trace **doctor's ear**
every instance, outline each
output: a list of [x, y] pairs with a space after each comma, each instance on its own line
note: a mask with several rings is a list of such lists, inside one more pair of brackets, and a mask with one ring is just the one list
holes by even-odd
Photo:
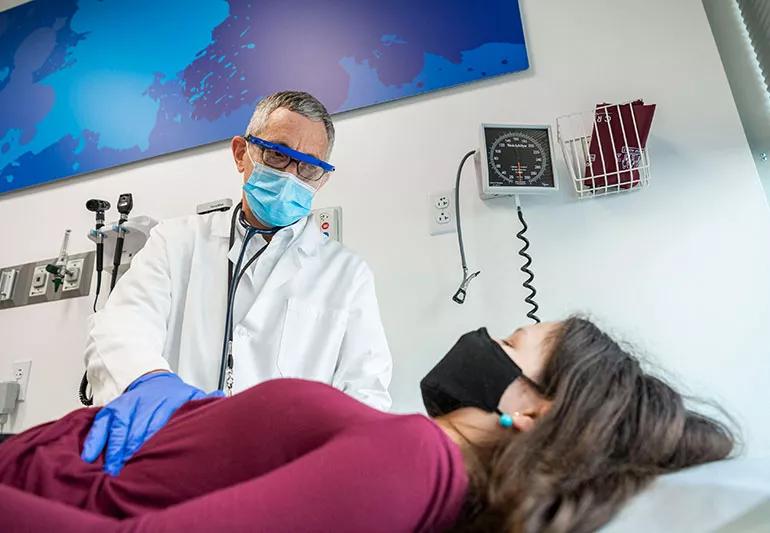
[[234, 136], [231, 141], [231, 149], [236, 167], [239, 173], [243, 173], [245, 170], [245, 161], [247, 160], [246, 151], [247, 142], [242, 136]]
[[319, 180], [315, 186], [316, 190], [320, 190], [328, 181], [330, 177], [330, 173], [327, 173]]

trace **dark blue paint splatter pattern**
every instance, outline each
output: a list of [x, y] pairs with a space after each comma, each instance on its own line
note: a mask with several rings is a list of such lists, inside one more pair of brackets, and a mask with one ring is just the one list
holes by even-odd
[[460, 0], [364, 2], [357, 0], [296, 0], [290, 4], [276, 0], [208, 0], [202, 3], [177, 0], [37, 0], [0, 13], [0, 193], [10, 191], [217, 141], [243, 132], [256, 102], [266, 94], [285, 89], [308, 90], [335, 113], [529, 68], [517, 1], [489, 0], [482, 9]]

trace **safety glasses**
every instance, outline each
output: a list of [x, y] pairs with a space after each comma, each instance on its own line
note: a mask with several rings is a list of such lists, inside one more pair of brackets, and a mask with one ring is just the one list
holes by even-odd
[[301, 179], [313, 182], [318, 181], [327, 173], [335, 171], [335, 167], [313, 156], [290, 148], [284, 145], [271, 142], [252, 135], [248, 135], [244, 137], [248, 142], [257, 146], [262, 150], [262, 159], [265, 164], [278, 170], [284, 170], [294, 161], [297, 165], [297, 174]]

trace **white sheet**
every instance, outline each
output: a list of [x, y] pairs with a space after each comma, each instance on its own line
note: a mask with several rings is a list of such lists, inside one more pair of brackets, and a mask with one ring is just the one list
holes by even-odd
[[646, 490], [634, 498], [609, 525], [602, 529], [602, 533], [644, 533], [659, 532], [674, 533], [715, 532], [753, 533], [770, 532], [770, 457], [746, 459], [740, 458], [703, 465], [665, 476], [660, 477]]

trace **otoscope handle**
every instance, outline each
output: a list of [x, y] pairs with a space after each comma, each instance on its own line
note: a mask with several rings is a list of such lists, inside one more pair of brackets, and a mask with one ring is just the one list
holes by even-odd
[[116, 245], [114, 257], [113, 265], [116, 269], [120, 266], [122, 253], [123, 251], [124, 238], [121, 235], [116, 241]]
[[96, 244], [96, 271], [100, 273], [103, 269], [103, 251], [104, 245], [101, 241]]
[[118, 275], [118, 271], [120, 266], [123, 248], [124, 238], [122, 232], [116, 240], [116, 244], [114, 257], [113, 264], [113, 269], [111, 277], [110, 291], [112, 291], [116, 283]]

